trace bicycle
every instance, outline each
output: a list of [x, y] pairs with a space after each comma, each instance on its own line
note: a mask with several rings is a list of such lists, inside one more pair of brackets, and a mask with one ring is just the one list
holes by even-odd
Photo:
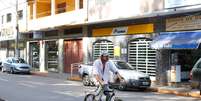
[[[104, 91], [104, 85], [99, 85], [96, 89], [95, 91], [89, 93], [85, 96], [84, 101], [103, 101], [103, 95], [105, 95], [106, 98], [106, 100], [104, 101], [123, 101], [115, 96], [115, 92], [114, 89], [110, 89], [106, 91]], [[106, 95], [104, 94], [107, 93], [109, 94], [107, 95]]]

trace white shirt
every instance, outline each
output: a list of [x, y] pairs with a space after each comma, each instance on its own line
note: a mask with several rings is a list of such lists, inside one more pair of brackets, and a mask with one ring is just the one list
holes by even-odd
[[93, 68], [93, 74], [95, 75], [99, 75], [101, 79], [102, 78], [104, 82], [104, 84], [108, 84], [110, 77], [110, 71], [114, 73], [119, 71], [116, 69], [118, 68], [116, 68], [112, 62], [113, 61], [108, 60], [105, 64], [105, 68], [103, 72], [103, 65], [101, 60], [100, 59], [96, 59], [98, 60], [94, 61]]

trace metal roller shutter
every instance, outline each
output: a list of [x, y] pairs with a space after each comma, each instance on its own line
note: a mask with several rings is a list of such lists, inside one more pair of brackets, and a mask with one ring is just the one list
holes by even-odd
[[112, 42], [107, 40], [101, 40], [103, 41], [98, 41], [93, 44], [93, 60], [96, 60], [99, 56], [100, 52], [104, 50], [108, 51], [109, 55], [110, 53], [110, 58], [114, 58], [114, 46]]
[[156, 50], [151, 49], [149, 46], [149, 44], [151, 41], [150, 39], [146, 39], [142, 38], [144, 39], [139, 39], [131, 40], [128, 46], [129, 50], [128, 48], [128, 61], [132, 66], [136, 67], [137, 70], [145, 73], [155, 77], [156, 73]]

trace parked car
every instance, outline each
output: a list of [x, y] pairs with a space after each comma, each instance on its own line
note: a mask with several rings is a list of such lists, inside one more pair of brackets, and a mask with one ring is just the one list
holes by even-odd
[[30, 73], [31, 69], [31, 66], [25, 62], [25, 60], [21, 58], [9, 57], [8, 59], [7, 57], [3, 63], [2, 72], [8, 72], [13, 74], [14, 73]]
[[[192, 69], [190, 75], [192, 82], [196, 83], [198, 83], [196, 84], [201, 83], [201, 57], [195, 64]], [[199, 86], [198, 84], [197, 86]], [[201, 86], [201, 85], [200, 84], [200, 86]]]
[[[125, 83], [119, 82], [119, 81], [116, 76], [112, 73], [111, 73], [109, 82], [114, 86], [121, 90], [123, 90], [127, 88], [132, 88], [145, 89], [150, 87], [151, 83], [150, 77], [146, 74], [135, 70], [136, 69], [129, 64], [129, 63], [119, 60], [110, 60], [115, 64], [113, 65], [117, 67], [119, 72], [125, 80]], [[89, 64], [81, 64], [80, 66], [79, 73], [82, 78], [83, 85], [87, 86], [96, 84], [97, 83], [93, 75], [92, 76], [93, 64], [91, 63]]]
[[0, 59], [0, 70], [2, 70], [2, 61]]

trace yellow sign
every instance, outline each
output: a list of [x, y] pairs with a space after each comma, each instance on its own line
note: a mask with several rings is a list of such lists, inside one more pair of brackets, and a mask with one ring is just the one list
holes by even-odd
[[120, 47], [119, 46], [115, 46], [114, 49], [114, 56], [118, 56], [119, 58], [120, 54]]
[[94, 37], [101, 36], [107, 36], [116, 35], [131, 34], [140, 34], [153, 33], [154, 31], [154, 25], [152, 24], [142, 24], [138, 25], [132, 25], [128, 26], [112, 27], [106, 28], [94, 29], [92, 30], [92, 34]]

